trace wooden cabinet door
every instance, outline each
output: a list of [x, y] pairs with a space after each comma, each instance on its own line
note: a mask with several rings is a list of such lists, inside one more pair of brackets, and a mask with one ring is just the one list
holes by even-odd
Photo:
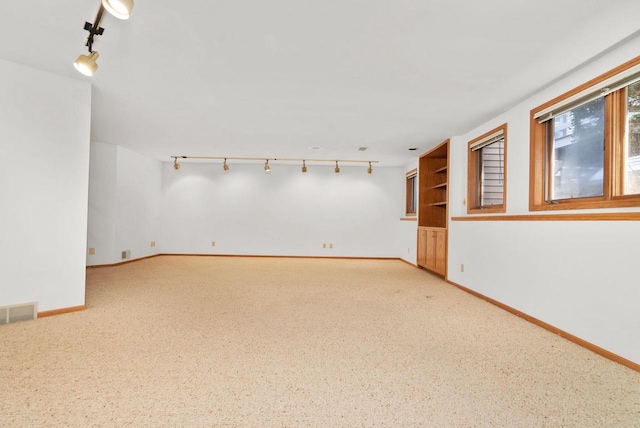
[[435, 270], [435, 262], [436, 240], [435, 230], [428, 229], [430, 230], [426, 230], [426, 258], [425, 267], [431, 270]]
[[427, 230], [423, 229], [418, 229], [417, 257], [417, 263], [419, 266], [426, 267], [426, 251], [427, 245], [426, 247], [427, 235]]
[[434, 263], [434, 271], [442, 275], [446, 275], [446, 230], [438, 230], [433, 232], [435, 237], [435, 249], [434, 253], [435, 258]]

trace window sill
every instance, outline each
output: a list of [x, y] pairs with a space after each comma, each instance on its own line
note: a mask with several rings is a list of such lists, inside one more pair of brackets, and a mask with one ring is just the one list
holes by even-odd
[[627, 213], [596, 213], [574, 214], [535, 214], [513, 215], [472, 216], [456, 217], [450, 219], [455, 222], [466, 221], [640, 221], [640, 212], [629, 212]]
[[530, 211], [546, 211], [563, 210], [586, 209], [599, 209], [608, 208], [631, 207], [636, 207], [640, 206], [640, 197], [637, 195], [630, 195], [628, 196], [624, 196], [616, 197], [610, 200], [600, 199], [566, 200], [551, 202], [535, 203], [531, 203], [529, 207]]
[[477, 208], [469, 209], [467, 210], [467, 214], [472, 215], [481, 214], [500, 213], [504, 213], [506, 212], [506, 208], [502, 205], [500, 206], [487, 207], [481, 208]]

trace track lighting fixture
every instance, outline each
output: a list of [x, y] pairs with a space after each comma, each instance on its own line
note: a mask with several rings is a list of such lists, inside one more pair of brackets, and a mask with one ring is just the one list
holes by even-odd
[[102, 0], [96, 16], [93, 23], [85, 22], [84, 29], [90, 33], [85, 44], [88, 49], [89, 55], [80, 55], [74, 63], [75, 68], [84, 75], [88, 76], [92, 76], [98, 68], [96, 61], [99, 56], [97, 52], [93, 50], [93, 45], [95, 37], [104, 34], [104, 29], [100, 25], [104, 16], [105, 9], [114, 16], [120, 19], [128, 19], [133, 7], [133, 0]]
[[80, 55], [74, 63], [74, 67], [81, 73], [85, 75], [90, 77], [94, 74], [98, 67], [96, 61], [99, 56], [98, 51], [94, 51], [87, 55]]
[[133, 0], [102, 0], [102, 4], [107, 11], [111, 14], [117, 18], [124, 20], [129, 19], [131, 12], [133, 8], [134, 4]]
[[174, 155], [170, 157], [174, 159], [174, 169], [177, 170], [181, 168], [177, 158], [186, 159], [213, 160], [223, 160], [223, 170], [228, 172], [230, 168], [227, 162], [229, 160], [248, 161], [252, 162], [264, 160], [264, 171], [268, 173], [272, 170], [268, 161], [289, 162], [302, 162], [301, 170], [303, 174], [308, 171], [306, 163], [307, 160], [318, 163], [333, 162], [335, 163], [334, 171], [336, 174], [340, 173], [340, 169], [339, 162], [352, 163], [368, 163], [367, 173], [372, 175], [372, 164], [379, 162], [376, 160], [353, 160], [313, 159], [283, 158], [267, 158], [245, 157], [228, 157], [206, 156], [192, 156]]

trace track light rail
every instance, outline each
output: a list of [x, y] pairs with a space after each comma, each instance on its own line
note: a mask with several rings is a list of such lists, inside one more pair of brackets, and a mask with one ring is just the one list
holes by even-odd
[[175, 160], [180, 159], [218, 160], [231, 160], [254, 161], [285, 161], [292, 162], [326, 162], [333, 163], [337, 162], [344, 163], [380, 163], [376, 160], [359, 160], [337, 159], [327, 159], [305, 158], [286, 158], [264, 157], [236, 157], [214, 156], [189, 156], [175, 155], [170, 157]]
[[269, 161], [302, 162], [301, 172], [306, 173], [308, 170], [306, 162], [326, 162], [335, 163], [334, 173], [339, 174], [340, 172], [339, 163], [363, 163], [368, 164], [367, 173], [371, 175], [373, 171], [372, 164], [380, 162], [376, 160], [353, 160], [305, 158], [291, 158], [247, 157], [234, 157], [212, 156], [194, 156], [174, 155], [170, 157], [174, 160], [173, 168], [178, 171], [181, 167], [177, 159], [219, 160], [223, 160], [223, 170], [227, 172], [230, 168], [227, 162], [229, 160], [254, 161], [264, 161], [264, 169], [267, 173], [271, 171]]

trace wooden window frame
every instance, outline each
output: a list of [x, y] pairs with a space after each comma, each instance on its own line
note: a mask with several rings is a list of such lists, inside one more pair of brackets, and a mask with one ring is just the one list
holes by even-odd
[[[417, 217], [417, 209], [418, 203], [417, 196], [417, 192], [412, 192], [411, 180], [414, 179], [414, 186], [418, 186], [417, 168], [416, 168], [406, 173], [405, 211], [405, 217]], [[411, 210], [412, 206], [416, 208], [413, 211]]]
[[627, 207], [640, 206], [640, 194], [628, 195], [623, 195], [624, 177], [624, 141], [626, 125], [626, 87], [605, 96], [604, 146], [603, 195], [598, 197], [566, 199], [550, 201], [550, 180], [545, 171], [550, 171], [548, 158], [547, 123], [541, 123], [534, 117], [537, 113], [595, 85], [613, 77], [632, 67], [640, 65], [640, 55], [632, 60], [625, 63], [531, 110], [530, 119], [530, 174], [529, 211], [536, 211]]
[[[507, 133], [508, 125], [505, 123], [468, 142], [468, 165], [467, 188], [467, 214], [496, 213], [506, 213], [507, 183]], [[481, 163], [480, 154], [480, 150], [474, 151], [471, 149], [474, 144], [481, 141], [501, 131], [504, 139], [504, 158], [503, 199], [502, 204], [490, 206], [482, 206], [481, 201], [482, 180], [480, 176]]]

